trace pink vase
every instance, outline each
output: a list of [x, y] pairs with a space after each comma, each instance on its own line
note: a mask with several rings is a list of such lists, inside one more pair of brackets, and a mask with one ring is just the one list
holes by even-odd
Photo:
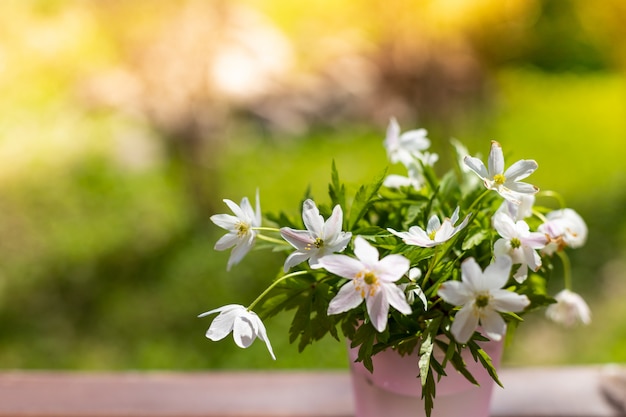
[[[390, 348], [372, 357], [375, 372], [371, 373], [359, 362], [355, 362], [358, 349], [349, 349], [352, 382], [354, 394], [356, 417], [415, 417], [426, 416], [421, 394], [417, 354], [402, 356]], [[463, 352], [463, 357], [468, 369], [481, 386], [473, 385], [449, 363], [445, 370], [447, 375], [437, 383], [434, 404], [431, 417], [489, 417], [490, 405], [494, 382], [480, 362], [475, 362], [470, 352]], [[503, 348], [503, 342], [487, 342], [481, 345], [491, 358], [495, 367], [499, 366]]]

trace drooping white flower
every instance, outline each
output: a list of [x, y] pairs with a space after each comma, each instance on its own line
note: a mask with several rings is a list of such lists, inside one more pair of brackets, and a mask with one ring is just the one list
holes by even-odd
[[493, 223], [494, 227], [501, 237], [494, 243], [494, 255], [496, 256], [505, 254], [510, 256], [514, 264], [520, 264], [520, 266], [513, 276], [520, 283], [524, 281], [527, 277], [529, 269], [536, 272], [541, 266], [541, 258], [537, 251], [545, 246], [547, 242], [545, 234], [538, 232], [531, 232], [527, 223], [523, 220], [514, 221], [509, 215], [501, 211], [495, 214], [493, 218]]
[[538, 231], [543, 233], [547, 236], [549, 241], [543, 251], [544, 253], [551, 254], [566, 247], [577, 248], [583, 246], [586, 242], [588, 231], [586, 223], [577, 212], [569, 208], [549, 212], [546, 217], [547, 221], [538, 227]]
[[467, 156], [464, 159], [465, 164], [482, 179], [486, 188], [497, 191], [504, 198], [518, 204], [520, 203], [520, 194], [534, 194], [538, 191], [538, 187], [519, 181], [527, 177], [537, 169], [537, 163], [533, 160], [521, 160], [516, 162], [505, 171], [504, 168], [504, 158], [501, 146], [498, 142], [492, 140], [490, 154], [488, 160], [488, 167], [478, 158]]
[[506, 332], [506, 323], [499, 312], [521, 312], [530, 302], [527, 296], [503, 289], [508, 280], [512, 264], [511, 258], [505, 255], [497, 256], [494, 262], [485, 268], [484, 273], [474, 258], [468, 258], [461, 265], [462, 281], [446, 281], [439, 287], [438, 294], [447, 303], [463, 307], [456, 313], [451, 329], [452, 334], [459, 343], [466, 343], [480, 324], [488, 338], [499, 341]]
[[577, 324], [589, 325], [591, 321], [591, 311], [584, 299], [578, 294], [566, 289], [564, 289], [555, 296], [557, 302], [547, 307], [546, 312], [546, 316], [553, 321], [566, 326], [571, 327]]
[[401, 238], [406, 244], [424, 247], [432, 247], [440, 244], [446, 242], [466, 226], [469, 220], [470, 215], [468, 214], [461, 223], [455, 226], [455, 224], [459, 219], [459, 207], [457, 207], [454, 212], [451, 218], [444, 218], [443, 224], [436, 215], [431, 216], [425, 230], [418, 226], [411, 226], [407, 232], [399, 232], [390, 228], [386, 229], [393, 234]]
[[213, 341], [217, 341], [222, 339], [232, 332], [235, 343], [242, 348], [246, 348], [250, 346], [257, 337], [264, 341], [271, 356], [274, 360], [276, 359], [269, 340], [267, 336], [266, 328], [255, 312], [247, 310], [243, 305], [230, 304], [201, 314], [197, 317], [203, 317], [215, 313], [220, 313], [213, 321], [206, 333], [206, 337]]
[[430, 147], [430, 141], [426, 136], [428, 132], [424, 129], [416, 129], [401, 133], [400, 126], [395, 118], [391, 118], [387, 130], [386, 136], [384, 143], [389, 160], [393, 163], [399, 162], [408, 167], [415, 163], [416, 160], [420, 160], [426, 165], [433, 165], [439, 157], [435, 154], [422, 152]]
[[401, 255], [395, 254], [389, 255], [379, 260], [378, 250], [367, 242], [363, 237], [357, 236], [354, 242], [354, 252], [357, 259], [344, 255], [330, 255], [323, 257], [319, 261], [323, 268], [334, 274], [352, 280], [342, 286], [334, 298], [330, 301], [327, 314], [332, 315], [348, 311], [358, 306], [365, 300], [368, 314], [374, 327], [380, 332], [384, 331], [387, 324], [389, 305], [404, 314], [411, 314], [411, 309], [406, 300], [404, 292], [394, 283], [409, 271], [410, 263], [408, 259]]
[[342, 232], [343, 214], [340, 205], [335, 206], [331, 215], [325, 223], [316, 205], [312, 200], [308, 199], [303, 203], [302, 219], [307, 230], [297, 230], [286, 227], [280, 229], [281, 236], [291, 244], [296, 250], [287, 257], [284, 266], [285, 273], [292, 267], [308, 259], [309, 263], [312, 268], [320, 268], [319, 259], [323, 256], [336, 252], [344, 251], [352, 236], [351, 232]]
[[256, 210], [253, 209], [247, 197], [244, 197], [239, 205], [228, 199], [223, 200], [235, 215], [223, 214], [218, 214], [210, 217], [211, 221], [221, 228], [225, 229], [229, 232], [220, 238], [215, 245], [215, 249], [221, 251], [234, 247], [228, 260], [227, 271], [234, 265], [241, 261], [244, 257], [254, 245], [257, 233], [253, 228], [261, 226], [261, 215], [259, 194], [257, 189], [256, 198]]

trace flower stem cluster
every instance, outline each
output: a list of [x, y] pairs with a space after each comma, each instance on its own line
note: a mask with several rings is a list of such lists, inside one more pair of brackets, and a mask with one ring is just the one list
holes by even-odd
[[[292, 212], [266, 217], [282, 224], [263, 226], [258, 191], [254, 210], [246, 197], [239, 206], [230, 200], [223, 200], [233, 213], [213, 215], [210, 220], [228, 232], [215, 245], [216, 250], [232, 249], [226, 269], [239, 263], [260, 238], [276, 250], [287, 252], [282, 271], [248, 307], [233, 304], [205, 312], [201, 316], [219, 313], [205, 335], [212, 340], [220, 340], [232, 332], [237, 346], [248, 347], [257, 337], [265, 342], [272, 358], [274, 353], [261, 320], [285, 311], [296, 310], [289, 330], [291, 343], [297, 341], [300, 349], [327, 335], [340, 339], [340, 333], [359, 349], [358, 360], [371, 370], [373, 354], [385, 349], [396, 349], [400, 354], [420, 353], [420, 372], [443, 374], [444, 363], [451, 362], [458, 370], [466, 368], [458, 353], [469, 348], [476, 357], [485, 355], [476, 341], [501, 340], [510, 325], [517, 325], [527, 311], [548, 305], [548, 317], [563, 324], [590, 323], [588, 305], [571, 289], [572, 281], [565, 251], [584, 245], [587, 235], [586, 224], [574, 210], [564, 207], [553, 210], [535, 204], [540, 195], [536, 186], [522, 182], [539, 167], [534, 160], [519, 160], [506, 169], [501, 144], [492, 140], [487, 165], [469, 154], [459, 142], [453, 142], [460, 165], [441, 177], [437, 176], [433, 167], [439, 156], [426, 151], [431, 144], [424, 129], [401, 133], [397, 120], [391, 119], [384, 142], [390, 162], [404, 165], [408, 177], [382, 175], [375, 182], [361, 186], [355, 196], [347, 196], [334, 164], [329, 187], [330, 204], [319, 204], [308, 198], [302, 203], [301, 222], [290, 221]], [[564, 290], [553, 298], [545, 294], [546, 283], [551, 277], [555, 258], [565, 264]], [[431, 342], [445, 351], [443, 362], [423, 345]], [[424, 385], [425, 396], [434, 398], [434, 386]], [[483, 361], [491, 374], [496, 374], [490, 361]], [[422, 381], [433, 380], [422, 374]]]

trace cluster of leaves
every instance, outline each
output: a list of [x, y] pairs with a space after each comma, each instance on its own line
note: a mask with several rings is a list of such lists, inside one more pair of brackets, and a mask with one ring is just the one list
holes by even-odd
[[[340, 341], [338, 327], [358, 353], [357, 361], [361, 361], [368, 370], [373, 371], [372, 355], [391, 347], [403, 355], [419, 352], [419, 367], [423, 398], [428, 412], [432, 409], [436, 383], [446, 373], [445, 369], [448, 362], [472, 383], [478, 383], [467, 369], [461, 354], [463, 349], [469, 349], [475, 361], [479, 361], [499, 384], [496, 371], [489, 356], [477, 343], [486, 339], [477, 331], [466, 345], [456, 342], [450, 331], [455, 308], [445, 302], [436, 294], [442, 282], [450, 280], [460, 280], [460, 263], [471, 256], [484, 268], [493, 260], [492, 248], [498, 235], [490, 223], [493, 215], [503, 201], [495, 192], [486, 191], [482, 186], [469, 187], [462, 173], [450, 171], [439, 180], [431, 166], [423, 166], [425, 184], [420, 190], [410, 187], [394, 189], [383, 186], [384, 173], [370, 184], [362, 185], [350, 199], [333, 163], [329, 191], [331, 205], [319, 205], [321, 214], [327, 218], [335, 205], [340, 205], [345, 213], [344, 229], [365, 238], [378, 249], [381, 258], [389, 254], [401, 254], [409, 260], [411, 265], [423, 272], [417, 283], [404, 276], [398, 284], [407, 284], [406, 292], [420, 286], [427, 300], [427, 306], [416, 300], [412, 305], [412, 314], [404, 315], [391, 308], [387, 328], [379, 333], [370, 322], [365, 304], [347, 312], [330, 316], [326, 313], [330, 301], [346, 281], [321, 269], [312, 269], [304, 262], [295, 268], [307, 273], [292, 277], [278, 284], [259, 312], [262, 316], [269, 317], [285, 310], [296, 310], [290, 329], [290, 341], [298, 343], [299, 350], [329, 334]], [[458, 205], [462, 216], [471, 215], [468, 225], [444, 244], [428, 248], [407, 245], [386, 229], [406, 230], [413, 225], [425, 226], [432, 215], [450, 215]], [[552, 266], [549, 259], [544, 262], [541, 270], [533, 273], [522, 284], [510, 279], [507, 289], [527, 295], [531, 302], [526, 312], [550, 304], [554, 300], [545, 294], [545, 284], [551, 273]], [[282, 226], [303, 228], [284, 213], [269, 218]], [[505, 313], [504, 318], [512, 330], [522, 319], [521, 314]], [[438, 360], [433, 353], [436, 347], [445, 353], [443, 360]], [[349, 246], [345, 253], [352, 254]]]

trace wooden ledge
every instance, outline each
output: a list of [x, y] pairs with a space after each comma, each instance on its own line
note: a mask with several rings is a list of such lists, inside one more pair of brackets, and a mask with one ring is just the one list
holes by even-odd
[[[153, 372], [105, 372], [91, 373], [22, 371], [6, 372], [0, 372], [0, 417], [149, 417], [190, 417], [194, 416], [213, 417], [348, 417], [353, 415], [353, 409], [350, 376], [347, 371], [223, 372], [193, 373]], [[507, 389], [497, 389], [493, 396], [492, 417], [583, 417], [626, 416], [626, 368], [601, 366], [584, 367], [503, 369], [499, 374]]]

